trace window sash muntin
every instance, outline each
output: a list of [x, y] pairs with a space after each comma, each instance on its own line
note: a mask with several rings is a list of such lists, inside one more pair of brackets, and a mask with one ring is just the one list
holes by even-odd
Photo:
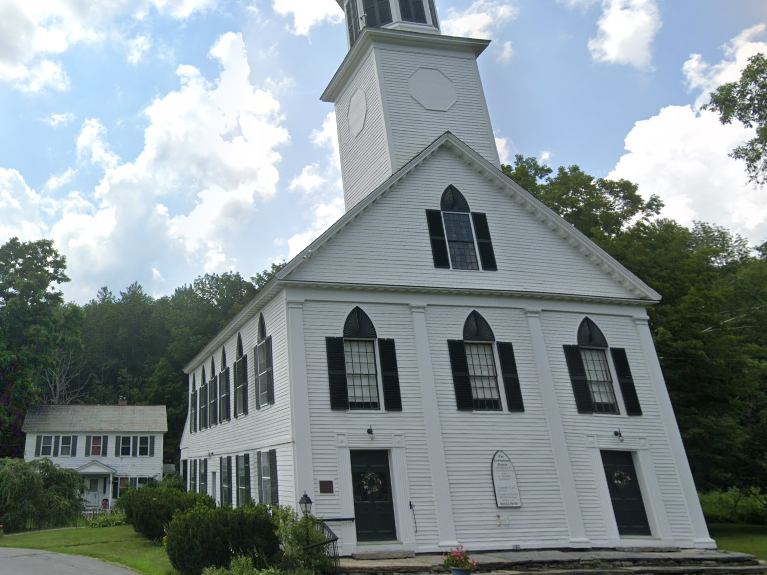
[[43, 436], [41, 444], [40, 455], [42, 457], [51, 457], [53, 450], [53, 436]]
[[585, 348], [580, 349], [594, 408], [594, 412], [600, 414], [620, 414], [619, 410], [606, 350], [599, 348]]
[[71, 452], [72, 436], [61, 436], [60, 447], [59, 452], [59, 456], [71, 456]]
[[344, 348], [346, 364], [347, 386], [349, 405], [349, 409], [380, 409], [380, 398], [378, 388], [378, 383], [375, 346], [375, 340], [358, 340], [344, 339]]
[[465, 346], [474, 406], [474, 410], [484, 410], [501, 411], [502, 407], [495, 356], [492, 343], [480, 342], [465, 342]]
[[363, 0], [363, 14], [365, 14], [365, 27], [380, 27], [390, 23], [393, 21], [390, 0]]
[[251, 499], [251, 492], [248, 474], [246, 473], [245, 460], [245, 456], [239, 456], [237, 459], [237, 482], [239, 494], [238, 499], [241, 505], [247, 504]]
[[480, 270], [477, 252], [476, 238], [470, 213], [442, 212], [445, 233], [452, 269]]
[[245, 366], [245, 357], [244, 355], [235, 361], [235, 373], [236, 373], [234, 389], [236, 403], [237, 407], [235, 416], [238, 417], [245, 414], [245, 407], [244, 403], [247, 390], [247, 381], [248, 383], [247, 373], [243, 373], [243, 369]]

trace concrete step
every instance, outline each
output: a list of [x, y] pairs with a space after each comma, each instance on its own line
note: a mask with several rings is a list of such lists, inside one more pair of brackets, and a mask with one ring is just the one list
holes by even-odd
[[[653, 567], [644, 566], [632, 567], [608, 567], [577, 569], [535, 571], [536, 575], [767, 575], [767, 562], [756, 565], [738, 565], [716, 566], [705, 565], [691, 566], [675, 566]], [[405, 566], [395, 571], [359, 571], [341, 570], [348, 575], [372, 575], [380, 573], [380, 575], [432, 575], [436, 573], [446, 573], [447, 571], [441, 566], [418, 567], [412, 566]], [[476, 573], [493, 573], [493, 575], [529, 575], [531, 571], [503, 570], [488, 571], [484, 569]]]
[[356, 560], [371, 561], [375, 561], [399, 559], [406, 559], [415, 558], [416, 556], [414, 551], [407, 550], [405, 551], [368, 551], [352, 554], [352, 558]]

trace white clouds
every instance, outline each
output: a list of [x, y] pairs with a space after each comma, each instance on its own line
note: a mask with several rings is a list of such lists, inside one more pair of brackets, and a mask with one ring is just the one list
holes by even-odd
[[513, 144], [510, 145], [510, 140], [505, 137], [500, 137], [496, 136], [495, 139], [496, 147], [498, 151], [500, 160], [502, 164], [509, 164], [511, 159], [511, 148]]
[[[468, 8], [462, 11], [451, 7], [447, 13], [447, 18], [443, 18], [441, 25], [443, 33], [453, 36], [465, 36], [475, 38], [484, 38], [496, 40], [500, 29], [509, 22], [515, 20], [520, 11], [511, 0], [475, 0]], [[501, 50], [496, 57], [499, 61], [508, 62], [514, 54], [511, 41], [501, 42]]]
[[[145, 17], [152, 8], [163, 14], [179, 19], [187, 18], [192, 14], [212, 7], [216, 0], [119, 0], [101, 1], [65, 0], [3, 0], [0, 4], [0, 81], [7, 82], [21, 91], [37, 92], [47, 89], [62, 91], [69, 89], [69, 80], [57, 57], [79, 42], [100, 42], [110, 35], [121, 36], [120, 27], [116, 23], [127, 18], [131, 24]], [[139, 60], [142, 49], [141, 40], [133, 46], [129, 41], [129, 59]]]
[[75, 119], [75, 115], [71, 113], [65, 113], [63, 114], [52, 114], [45, 118], [40, 119], [51, 127], [55, 129], [66, 126], [71, 123]]
[[76, 145], [78, 160], [100, 166], [105, 169], [114, 168], [118, 163], [120, 158], [109, 149], [109, 145], [105, 142], [106, 136], [106, 129], [98, 119], [86, 119], [76, 141]]
[[151, 37], [144, 35], [138, 35], [127, 42], [128, 50], [127, 58], [128, 62], [134, 65], [137, 65], [143, 56], [152, 46]]
[[725, 59], [714, 65], [706, 63], [700, 54], [692, 54], [683, 67], [683, 71], [688, 88], [692, 91], [699, 91], [695, 106], [699, 107], [708, 102], [710, 93], [714, 91], [719, 85], [738, 80], [742, 71], [748, 63], [748, 59], [758, 53], [767, 53], [767, 43], [753, 41], [757, 36], [764, 35], [767, 25], [760, 24], [746, 30], [724, 45]]
[[307, 36], [312, 28], [325, 22], [336, 24], [342, 22], [344, 18], [343, 12], [334, 0], [273, 0], [273, 8], [276, 13], [284, 17], [293, 16], [293, 27], [288, 29], [294, 34]]
[[44, 219], [45, 203], [42, 197], [27, 185], [24, 179], [18, 171], [0, 168], [0, 212], [3, 216], [0, 220], [0, 244], [17, 235], [21, 240], [38, 239], [44, 235], [47, 229]]
[[651, 70], [652, 44], [662, 25], [660, 10], [655, 0], [603, 0], [603, 12], [598, 22], [598, 37], [590, 39], [588, 46], [594, 60], [600, 62], [631, 65], [642, 70]]
[[65, 172], [51, 176], [44, 185], [43, 190], [46, 192], [52, 192], [71, 182], [78, 171], [72, 168], [68, 168]]
[[319, 174], [320, 167], [318, 162], [313, 164], [308, 165], [303, 169], [300, 175], [295, 177], [291, 182], [289, 188], [292, 191], [300, 190], [306, 193], [310, 193], [321, 187], [327, 180]]

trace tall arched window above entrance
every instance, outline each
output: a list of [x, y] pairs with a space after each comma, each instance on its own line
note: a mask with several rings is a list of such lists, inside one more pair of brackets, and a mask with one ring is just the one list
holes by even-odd
[[[498, 364], [502, 375], [506, 396], [507, 410], [514, 412], [524, 412], [524, 406], [512, 343], [497, 342], [492, 329], [483, 316], [476, 311], [471, 311], [464, 324], [462, 340], [448, 340], [448, 348], [455, 389], [457, 408], [462, 411], [498, 411], [503, 409], [498, 380]], [[499, 356], [496, 362], [496, 349]]]
[[247, 356], [243, 352], [243, 347], [241, 334], [238, 334], [236, 348], [236, 358], [234, 366], [234, 411], [235, 419], [248, 414], [248, 387]]
[[263, 314], [260, 314], [258, 326], [257, 340], [258, 342], [255, 348], [254, 353], [256, 364], [256, 408], [260, 409], [265, 406], [274, 403], [273, 355], [272, 344], [272, 338], [267, 333], [265, 322]]
[[594, 321], [587, 317], [582, 320], [576, 335], [578, 345], [564, 345], [564, 351], [578, 413], [621, 414], [613, 383], [613, 374], [607, 354], [609, 349], [628, 416], [641, 416], [642, 412], [625, 349], [617, 348], [609, 348], [606, 337]]
[[[378, 367], [380, 362], [381, 382], [384, 403], [383, 407], [388, 411], [402, 411], [395, 343], [393, 339], [379, 339], [374, 324], [366, 313], [359, 307], [355, 307], [346, 318], [343, 330], [343, 337], [326, 337], [326, 343], [331, 409], [338, 410], [381, 409], [379, 386]], [[376, 352], [378, 346], [378, 358]]]
[[479, 270], [481, 265], [482, 269], [488, 271], [497, 271], [497, 266], [486, 214], [471, 211], [468, 203], [462, 193], [455, 186], [450, 185], [443, 192], [440, 203], [440, 210], [426, 210], [427, 222], [431, 243], [434, 264], [436, 268]]

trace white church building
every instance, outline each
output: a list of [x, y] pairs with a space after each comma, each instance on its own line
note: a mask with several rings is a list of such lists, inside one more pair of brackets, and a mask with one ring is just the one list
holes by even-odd
[[441, 35], [434, 0], [338, 0], [346, 15], [349, 52], [321, 98], [335, 105], [347, 213], [293, 260], [184, 368], [189, 378], [189, 416], [181, 444], [182, 468], [190, 489], [209, 492], [220, 503], [238, 505], [250, 499], [295, 506], [305, 492], [314, 502], [313, 510], [339, 535], [342, 555], [371, 550], [437, 552], [460, 543], [472, 551], [533, 548], [648, 547], [713, 548], [649, 329], [646, 309], [661, 297], [578, 231], [503, 174], [476, 61], [490, 42]]

